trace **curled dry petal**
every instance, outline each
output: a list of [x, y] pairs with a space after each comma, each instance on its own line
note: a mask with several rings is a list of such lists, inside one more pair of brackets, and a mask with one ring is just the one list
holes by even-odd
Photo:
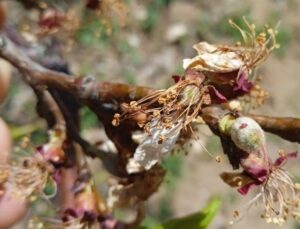
[[246, 71], [242, 71], [239, 75], [239, 76], [236, 81], [234, 86], [233, 91], [238, 92], [246, 93], [250, 91], [253, 87], [253, 83], [248, 80], [248, 72]]
[[242, 187], [246, 185], [250, 184], [254, 182], [254, 180], [246, 174], [245, 174], [242, 172], [224, 172], [220, 174], [221, 179], [227, 184], [232, 187]]
[[226, 51], [218, 46], [210, 44], [206, 42], [201, 42], [193, 46], [199, 54], [197, 56], [191, 59], [183, 59], [183, 68], [185, 69], [189, 68], [193, 68], [197, 70], [212, 72], [220, 72], [225, 73], [234, 71], [240, 69], [244, 64], [241, 58], [235, 52], [231, 51]]

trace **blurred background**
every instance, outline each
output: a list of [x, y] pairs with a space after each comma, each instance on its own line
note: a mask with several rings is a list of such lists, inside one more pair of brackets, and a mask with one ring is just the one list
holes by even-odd
[[[299, 90], [300, 30], [300, 0], [266, 0], [262, 1], [250, 0], [147, 0], [143, 1], [127, 0], [114, 9], [114, 13], [106, 20], [92, 16], [93, 13], [75, 14], [74, 20], [79, 19], [82, 23], [72, 31], [72, 39], [64, 44], [62, 55], [69, 65], [72, 72], [77, 75], [94, 75], [98, 80], [128, 83], [159, 88], [164, 88], [173, 83], [171, 75], [183, 73], [182, 60], [194, 56], [193, 44], [202, 41], [218, 44], [232, 44], [241, 39], [238, 32], [229, 26], [228, 19], [233, 19], [237, 24], [242, 25], [242, 16], [246, 16], [248, 20], [256, 24], [258, 30], [268, 23], [273, 28], [280, 22], [278, 41], [281, 47], [272, 54], [258, 71], [262, 78], [262, 87], [269, 92], [269, 97], [262, 107], [252, 112], [258, 114], [268, 114], [274, 116], [300, 116]], [[221, 156], [221, 163], [218, 163], [204, 151], [200, 144], [194, 141], [187, 147], [188, 155], [178, 154], [167, 157], [163, 163], [168, 172], [163, 186], [148, 202], [148, 216], [144, 224], [159, 222], [172, 217], [182, 216], [201, 210], [212, 196], [220, 196], [222, 200], [222, 207], [210, 228], [215, 229], [227, 228], [234, 210], [241, 209], [251, 199], [251, 195], [243, 197], [221, 181], [218, 174], [231, 169], [227, 159], [223, 156], [219, 141], [205, 126], [199, 129], [199, 141], [215, 156]], [[36, 145], [46, 140], [45, 123], [39, 119], [35, 111], [35, 96], [29, 87], [23, 83], [16, 72], [15, 76], [9, 90], [9, 95], [0, 107], [1, 116], [8, 121], [12, 129], [14, 140], [19, 141], [23, 136], [30, 135]], [[33, 10], [25, 10], [22, 5], [14, 1], [7, 1], [7, 21], [10, 26], [14, 26], [28, 40], [38, 43], [40, 38], [32, 32], [38, 20], [37, 12]], [[84, 118], [82, 133], [89, 141], [96, 142], [103, 139], [105, 135], [95, 116], [88, 109], [83, 108], [80, 113]], [[233, 228], [273, 228], [260, 218], [260, 212], [255, 207], [248, 212], [243, 220], [237, 224]], [[289, 151], [300, 149], [299, 145], [286, 142], [275, 136], [268, 134], [268, 147], [270, 154], [276, 157], [278, 149]], [[101, 163], [91, 162], [99, 188], [106, 194], [107, 189], [105, 185], [110, 175], [101, 169]], [[300, 178], [299, 162], [293, 160], [287, 165], [296, 178]], [[47, 215], [46, 205], [37, 201], [30, 215], [36, 212]], [[290, 222], [281, 228], [300, 229], [300, 224]], [[56, 38], [64, 40], [67, 32], [63, 32]], [[22, 223], [15, 228], [25, 228]], [[63, 7], [68, 8], [67, 0]]]

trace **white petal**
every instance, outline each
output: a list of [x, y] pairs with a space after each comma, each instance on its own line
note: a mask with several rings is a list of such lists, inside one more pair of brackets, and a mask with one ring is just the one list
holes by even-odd
[[[149, 169], [160, 160], [160, 158], [172, 150], [177, 140], [181, 130], [182, 126], [182, 119], [176, 124], [174, 124], [171, 128], [157, 127], [157, 121], [152, 121], [154, 122], [150, 125], [154, 127], [150, 129], [150, 133], [144, 140], [137, 148], [134, 154], [134, 160], [147, 170]], [[160, 145], [159, 142], [161, 136], [163, 136], [165, 139]]]

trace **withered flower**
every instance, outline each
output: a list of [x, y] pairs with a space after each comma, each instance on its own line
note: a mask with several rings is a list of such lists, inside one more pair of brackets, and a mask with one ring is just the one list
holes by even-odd
[[63, 162], [64, 158], [63, 143], [65, 140], [65, 128], [57, 128], [59, 129], [49, 130], [49, 142], [36, 148], [31, 157], [22, 157], [17, 161], [12, 162], [4, 165], [0, 165], [1, 170], [0, 177], [4, 176], [6, 173], [6, 180], [4, 180], [5, 184], [10, 186], [17, 198], [28, 199], [35, 196], [42, 196], [48, 198], [55, 196], [57, 187], [56, 181], [56, 177], [57, 173], [55, 171], [54, 165], [57, 165]]
[[152, 166], [165, 154], [173, 148], [179, 135], [182, 130], [193, 133], [190, 123], [194, 121], [198, 116], [203, 106], [209, 105], [213, 103], [221, 103], [227, 100], [215, 87], [206, 83], [206, 77], [200, 72], [191, 69], [186, 71], [185, 76], [181, 78], [176, 84], [167, 89], [156, 91], [138, 101], [133, 101], [128, 104], [123, 104], [121, 108], [125, 111], [121, 114], [115, 114], [112, 124], [116, 126], [124, 119], [131, 119], [137, 122], [139, 126], [144, 128], [144, 130], [148, 135], [137, 148], [133, 158], [147, 170]]
[[33, 218], [29, 223], [29, 228], [43, 228], [74, 229], [72, 228], [85, 229], [102, 228], [100, 225], [107, 223], [111, 221], [109, 214], [102, 198], [96, 189], [91, 175], [87, 170], [83, 169], [76, 180], [74, 185], [69, 195], [74, 195], [73, 200], [73, 206], [63, 210], [61, 217], [53, 218]]
[[36, 195], [40, 195], [44, 196], [43, 191], [46, 186], [48, 182], [52, 182], [51, 171], [53, 168], [40, 157], [39, 156], [31, 158], [26, 158], [19, 162], [18, 163], [14, 162], [8, 165], [8, 172], [9, 174], [5, 183], [6, 185], [10, 186], [14, 193], [13, 193], [17, 198], [26, 199]]
[[244, 17], [244, 22], [247, 27], [247, 31], [241, 28], [230, 19], [228, 24], [240, 31], [243, 41], [233, 46], [225, 45], [215, 45], [205, 42], [201, 42], [193, 46], [199, 55], [191, 59], [183, 59], [183, 67], [186, 69], [192, 68], [202, 72], [214, 82], [218, 84], [227, 84], [235, 80], [237, 84], [241, 84], [240, 78], [243, 74], [245, 84], [250, 84], [246, 81], [256, 67], [264, 61], [265, 61], [273, 49], [280, 47], [276, 42], [276, 37], [277, 31], [271, 28], [266, 27], [264, 32], [257, 34], [256, 29], [254, 24], [250, 24]]
[[86, 170], [82, 170], [77, 179], [72, 190], [74, 197], [74, 206], [65, 210], [63, 218], [64, 223], [69, 223], [78, 220], [82, 224], [93, 226], [94, 225], [98, 225], [100, 222], [100, 218], [107, 215], [107, 209], [102, 198], [100, 194], [96, 189], [90, 172]]

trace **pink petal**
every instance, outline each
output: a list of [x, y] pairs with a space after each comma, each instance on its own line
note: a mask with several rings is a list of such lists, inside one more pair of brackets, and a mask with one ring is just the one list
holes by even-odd
[[233, 91], [238, 92], [248, 92], [252, 89], [253, 85], [253, 83], [248, 80], [247, 77], [247, 72], [245, 71], [243, 71], [239, 76], [236, 82], [235, 83], [235, 87], [234, 85]]

